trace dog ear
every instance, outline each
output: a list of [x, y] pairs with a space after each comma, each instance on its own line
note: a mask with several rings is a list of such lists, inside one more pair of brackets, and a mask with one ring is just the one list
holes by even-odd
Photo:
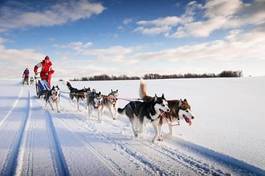
[[157, 101], [157, 95], [155, 93], [154, 101]]
[[99, 92], [99, 95], [101, 95], [101, 92]]
[[184, 102], [187, 102], [186, 98], [185, 100], [184, 98]]
[[165, 99], [164, 94], [163, 92], [162, 97], [162, 99]]
[[179, 103], [179, 107], [183, 106], [182, 105], [182, 100], [180, 98]]

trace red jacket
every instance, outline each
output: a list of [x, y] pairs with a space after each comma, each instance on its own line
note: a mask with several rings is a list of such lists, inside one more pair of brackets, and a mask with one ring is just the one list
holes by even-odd
[[39, 67], [41, 67], [41, 69], [40, 76], [42, 80], [48, 80], [46, 81], [50, 82], [51, 76], [54, 72], [54, 70], [52, 68], [52, 63], [49, 59], [48, 62], [45, 62], [45, 58], [43, 61], [36, 65], [35, 64], [34, 71], [36, 74], [37, 72]]

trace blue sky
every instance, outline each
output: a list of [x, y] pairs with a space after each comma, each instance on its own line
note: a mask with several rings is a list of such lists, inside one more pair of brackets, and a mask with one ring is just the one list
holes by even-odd
[[217, 73], [223, 70], [243, 70], [244, 75], [265, 75], [265, 51], [265, 0], [244, 1], [240, 0], [215, 0], [195, 1], [163, 0], [149, 1], [107, 0], [103, 1], [97, 0], [58, 0], [34, 1], [5, 0], [0, 2], [0, 50], [1, 54], [0, 73], [1, 77], [16, 77], [21, 74], [21, 70], [26, 66], [31, 68], [42, 59], [45, 55], [49, 55], [53, 60], [56, 71], [55, 77], [69, 77], [86, 76], [103, 73], [114, 74], [142, 75], [146, 73], [155, 72], [164, 74], [192, 72], [197, 73], [213, 72]]

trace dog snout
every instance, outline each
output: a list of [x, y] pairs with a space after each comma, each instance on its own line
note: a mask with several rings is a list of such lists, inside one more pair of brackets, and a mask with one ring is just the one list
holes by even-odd
[[170, 110], [171, 109], [167, 108], [167, 112], [170, 112]]
[[191, 119], [194, 119], [196, 117], [192, 116], [191, 115]]

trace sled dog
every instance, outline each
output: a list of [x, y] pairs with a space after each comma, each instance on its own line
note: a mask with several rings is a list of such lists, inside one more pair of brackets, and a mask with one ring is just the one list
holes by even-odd
[[72, 87], [71, 83], [69, 82], [66, 83], [66, 84], [68, 88], [70, 91], [69, 96], [71, 100], [72, 100], [76, 99], [77, 103], [77, 108], [78, 112], [80, 110], [79, 106], [79, 102], [80, 100], [84, 100], [86, 98], [86, 94], [89, 90], [90, 92], [90, 88], [86, 88], [84, 87], [83, 89], [79, 89]]
[[91, 114], [93, 109], [98, 111], [98, 121], [101, 121], [102, 114], [104, 110], [105, 109], [106, 109], [110, 112], [113, 119], [114, 120], [116, 119], [117, 115], [116, 115], [117, 113], [116, 106], [118, 94], [118, 90], [113, 91], [111, 88], [111, 92], [107, 95], [102, 95], [101, 92], [96, 93], [96, 91], [94, 90], [90, 92], [87, 93], [87, 97], [88, 115], [90, 119]]
[[[172, 136], [172, 126], [174, 126], [173, 124], [177, 122], [178, 125], [181, 119], [184, 119], [190, 126], [192, 123], [192, 119], [194, 119], [194, 117], [191, 111], [191, 107], [187, 100], [185, 98], [184, 100], [180, 99], [181, 100], [168, 100], [168, 106], [170, 110], [171, 111], [161, 114], [159, 118], [160, 118], [159, 123], [159, 127], [160, 129], [163, 124], [167, 123], [169, 128], [169, 136]], [[140, 84], [139, 94], [141, 99], [145, 102], [151, 101], [154, 97], [147, 95], [147, 90], [145, 81], [141, 79]], [[159, 139], [162, 140], [162, 134]]]
[[102, 100], [103, 98], [101, 92], [99, 92], [97, 93], [94, 89], [90, 92], [87, 92], [87, 106], [88, 114], [88, 118], [91, 118], [92, 111], [96, 110], [97, 111], [98, 121], [102, 120], [101, 119], [101, 115], [100, 106], [102, 106]]
[[164, 94], [161, 95], [163, 96], [159, 97], [155, 96], [153, 99], [147, 102], [136, 101], [132, 101], [127, 104], [124, 108], [118, 108], [118, 112], [121, 114], [125, 114], [129, 119], [131, 123], [133, 132], [135, 137], [138, 137], [138, 132], [142, 133], [143, 129], [144, 121], [148, 121], [152, 123], [153, 126], [155, 131], [155, 135], [152, 140], [152, 143], [156, 141], [160, 135], [160, 128], [159, 124], [160, 118], [159, 118], [161, 114], [165, 113], [170, 111], [168, 105], [168, 104], [164, 96]]
[[47, 107], [48, 102], [52, 110], [54, 110], [53, 104], [57, 105], [56, 106], [57, 113], [58, 112], [60, 112], [59, 108], [60, 98], [60, 90], [58, 86], [53, 86], [52, 89], [48, 90], [45, 94], [44, 98], [46, 102], [46, 105], [45, 106]]

